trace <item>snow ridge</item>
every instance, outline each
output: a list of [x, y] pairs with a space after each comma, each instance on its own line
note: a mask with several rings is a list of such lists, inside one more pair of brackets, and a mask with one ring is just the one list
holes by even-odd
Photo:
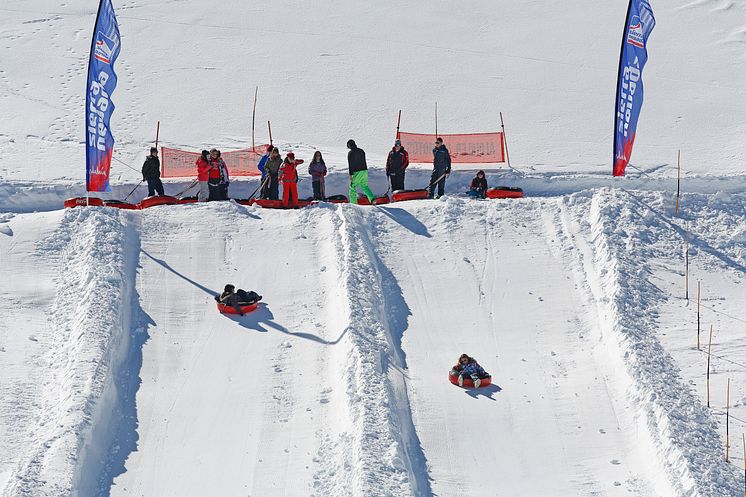
[[349, 469], [354, 472], [352, 496], [390, 496], [431, 495], [427, 483], [423, 489], [422, 475], [415, 475], [410, 471], [412, 463], [405, 448], [411, 445], [408, 440], [403, 440], [401, 433], [407, 433], [406, 426], [411, 426], [408, 406], [398, 405], [402, 398], [394, 392], [395, 388], [391, 382], [392, 368], [398, 361], [398, 352], [392, 349], [386, 326], [386, 319], [380, 291], [369, 291], [381, 286], [376, 262], [371, 255], [372, 243], [360, 210], [346, 206], [336, 206], [337, 216], [333, 221], [339, 234], [336, 243], [343, 287], [346, 291], [349, 303], [349, 333], [345, 336], [350, 348], [346, 360], [344, 381], [347, 385], [347, 397], [350, 415], [355, 428], [348, 441], [354, 454], [355, 467]]
[[123, 301], [125, 290], [125, 226], [122, 213], [107, 209], [72, 209], [66, 213], [59, 228], [51, 238], [40, 244], [39, 250], [59, 255], [58, 291], [54, 307], [54, 344], [48, 356], [50, 379], [44, 387], [43, 401], [37, 414], [35, 443], [28, 447], [2, 497], [57, 497], [77, 495], [82, 487], [87, 487], [99, 477], [102, 454], [88, 458], [88, 452], [101, 450], [91, 436], [96, 420], [108, 417], [102, 411], [108, 403], [100, 401], [107, 395], [106, 390], [117, 346], [123, 338], [122, 323], [129, 307]]
[[[627, 373], [632, 380], [629, 393], [653, 439], [676, 495], [692, 497], [711, 497], [741, 494], [733, 468], [722, 460], [723, 447], [714, 422], [708, 411], [682, 379], [675, 361], [664, 349], [656, 336], [657, 322], [657, 308], [667, 297], [649, 280], [650, 240], [656, 231], [671, 232], [661, 219], [636, 210], [625, 193], [618, 190], [603, 189], [589, 199], [575, 196], [563, 202], [589, 213], [590, 233], [598, 275], [588, 275], [597, 280], [605, 298], [598, 303], [606, 308], [602, 315], [610, 316], [609, 325], [604, 327], [604, 339], [612, 341], [606, 344], [623, 355]], [[639, 222], [641, 213], [646, 217], [645, 227]]]

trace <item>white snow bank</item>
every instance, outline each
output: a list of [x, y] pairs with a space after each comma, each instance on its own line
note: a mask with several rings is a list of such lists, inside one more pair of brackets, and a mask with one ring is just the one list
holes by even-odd
[[591, 242], [594, 254], [593, 265], [585, 265], [589, 281], [596, 282], [595, 300], [605, 321], [601, 323], [607, 346], [623, 358], [631, 382], [628, 392], [639, 411], [640, 421], [649, 431], [676, 494], [686, 496], [711, 496], [738, 495], [740, 489], [734, 469], [722, 460], [723, 448], [712, 416], [681, 377], [678, 366], [656, 337], [657, 325], [657, 308], [666, 300], [661, 290], [650, 282], [650, 239], [671, 231], [655, 229], [665, 220], [658, 216], [644, 216], [645, 223], [639, 222], [647, 209], [625, 192], [604, 189], [590, 197], [586, 195], [571, 196], [564, 202], [579, 220], [589, 215], [585, 234]]
[[127, 298], [131, 275], [127, 273], [125, 253], [128, 241], [123, 213], [107, 209], [90, 208], [67, 211], [59, 228], [52, 236], [41, 242], [40, 249], [52, 256], [59, 254], [59, 272], [56, 279], [57, 293], [54, 308], [54, 334], [47, 358], [47, 375], [33, 440], [26, 448], [2, 496], [7, 497], [23, 496], [54, 497], [91, 493], [104, 463], [108, 442], [104, 432], [100, 438], [92, 427], [108, 418], [114, 394], [108, 388], [113, 380], [114, 369], [121, 359], [120, 352], [126, 348], [127, 338], [126, 328], [129, 310]]

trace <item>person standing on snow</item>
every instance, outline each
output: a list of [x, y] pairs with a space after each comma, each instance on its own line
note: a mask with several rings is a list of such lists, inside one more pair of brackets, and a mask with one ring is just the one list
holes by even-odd
[[321, 153], [320, 151], [316, 151], [313, 156], [312, 160], [309, 165], [308, 171], [312, 178], [313, 196], [314, 200], [325, 200], [324, 179], [327, 173], [327, 169]]
[[404, 185], [405, 171], [409, 164], [408, 153], [401, 145], [401, 141], [397, 139], [394, 146], [388, 155], [386, 166], [386, 174], [390, 179], [391, 189], [392, 191], [403, 190], [405, 189]]
[[197, 197], [199, 202], [204, 202], [208, 200], [209, 194], [209, 188], [208, 183], [211, 166], [209, 160], [209, 153], [207, 150], [203, 150], [200, 157], [196, 160], [197, 172], [197, 179], [199, 186], [198, 194]]
[[358, 197], [357, 188], [359, 187], [368, 198], [373, 206], [375, 198], [368, 185], [368, 170], [364, 150], [357, 147], [355, 141], [351, 139], [347, 141], [347, 146], [350, 150], [348, 153], [348, 168], [350, 176], [349, 202], [353, 204], [358, 204]]
[[261, 157], [257, 167], [261, 174], [261, 182], [264, 182], [266, 176], [265, 165], [273, 148], [275, 148], [271, 145], [268, 145], [265, 154]]
[[155, 147], [150, 147], [150, 154], [147, 156], [142, 168], [143, 181], [147, 181], [148, 187], [148, 196], [152, 198], [156, 193], [160, 196], [164, 195], [164, 188], [160, 178], [160, 162], [158, 156], [158, 149]]
[[296, 160], [293, 152], [288, 152], [285, 160], [280, 168], [280, 174], [279, 178], [283, 181], [283, 206], [287, 207], [290, 206], [294, 207], [298, 205], [298, 196], [297, 183], [298, 181], [297, 166], [305, 161], [301, 159]]
[[279, 194], [279, 171], [283, 161], [281, 156], [277, 147], [274, 146], [267, 161], [264, 166], [266, 173], [269, 177], [268, 183], [265, 183], [265, 187], [262, 192], [261, 197], [265, 199], [278, 200]]
[[444, 195], [446, 178], [451, 173], [451, 159], [450, 154], [443, 142], [443, 138], [437, 137], [435, 143], [433, 150], [433, 170], [429, 192], [429, 198], [434, 198], [434, 192], [437, 183], [438, 191], [436, 199]]
[[227, 180], [227, 169], [224, 162], [220, 156], [220, 152], [214, 148], [210, 150], [210, 157], [209, 161], [211, 168], [209, 172], [208, 184], [209, 190], [209, 199], [210, 201], [227, 199], [227, 188], [226, 184]]

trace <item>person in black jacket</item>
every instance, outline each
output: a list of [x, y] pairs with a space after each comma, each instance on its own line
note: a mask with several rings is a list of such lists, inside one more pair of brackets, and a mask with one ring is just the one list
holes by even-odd
[[436, 183], [438, 188], [438, 193], [436, 198], [444, 195], [446, 177], [451, 173], [451, 159], [450, 154], [443, 142], [442, 138], [438, 137], [435, 142], [435, 146], [433, 149], [433, 169], [429, 191], [429, 197], [433, 199]]
[[350, 150], [348, 154], [348, 167], [350, 176], [349, 203], [358, 204], [358, 197], [357, 188], [359, 187], [368, 198], [373, 205], [375, 198], [368, 185], [368, 172], [365, 154], [364, 150], [357, 147], [355, 141], [351, 139], [347, 141], [347, 146]]
[[486, 198], [486, 193], [488, 186], [484, 171], [481, 170], [477, 172], [475, 177], [471, 183], [469, 192], [467, 192], [470, 197], [475, 198], [479, 198], [483, 199]]
[[147, 181], [148, 187], [148, 197], [154, 196], [156, 193], [160, 196], [164, 195], [164, 189], [160, 177], [160, 162], [158, 156], [158, 149], [155, 147], [151, 147], [150, 152], [145, 161], [142, 168], [143, 181]]
[[235, 290], [235, 286], [231, 284], [226, 284], [222, 294], [214, 297], [217, 302], [234, 308], [240, 316], [245, 315], [240, 307], [256, 303], [262, 300], [262, 296], [257, 294], [255, 291], [246, 291], [242, 289]]
[[401, 146], [401, 141], [397, 139], [394, 146], [388, 155], [386, 166], [386, 172], [390, 179], [391, 191], [404, 190], [404, 186], [405, 172], [409, 163], [408, 154], [406, 150]]

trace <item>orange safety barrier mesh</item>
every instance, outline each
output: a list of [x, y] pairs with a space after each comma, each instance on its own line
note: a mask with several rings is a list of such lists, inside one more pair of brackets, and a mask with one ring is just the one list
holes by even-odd
[[[439, 134], [450, 153], [453, 164], [462, 163], [500, 163], [505, 162], [504, 134], [500, 132], [492, 133], [458, 134]], [[432, 151], [436, 137], [434, 134], [421, 134], [401, 132], [399, 136], [403, 147], [407, 150], [410, 162], [415, 163], [431, 163], [433, 159]]]
[[[161, 147], [161, 176], [165, 178], [186, 177], [197, 177], [196, 161], [199, 157], [200, 153], [165, 147]], [[257, 166], [268, 145], [260, 145], [254, 148], [222, 152], [221, 156], [226, 164], [230, 177], [247, 176], [257, 176], [261, 174]]]

